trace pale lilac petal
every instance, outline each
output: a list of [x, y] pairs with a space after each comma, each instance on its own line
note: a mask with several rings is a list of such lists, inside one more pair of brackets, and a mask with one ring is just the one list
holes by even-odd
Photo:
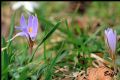
[[109, 45], [113, 52], [115, 52], [116, 44], [116, 37], [113, 31], [114, 30], [110, 30], [108, 35], [108, 39]]
[[[37, 17], [33, 17], [32, 22], [32, 26], [28, 28], [28, 32], [32, 41], [34, 41], [36, 37], [38, 28], [38, 21]], [[33, 31], [29, 32], [29, 28], [33, 29], [31, 30]]]
[[17, 30], [21, 30], [22, 32], [23, 28], [24, 27], [21, 27], [15, 26], [16, 31]]
[[23, 32], [20, 32], [16, 34], [15, 37], [20, 36], [27, 37], [25, 38], [29, 39], [29, 37], [27, 33]]
[[37, 33], [38, 27], [38, 20], [36, 16], [33, 18], [33, 26], [34, 30], [33, 28], [33, 33]]
[[18, 27], [16, 26], [15, 28], [16, 30], [20, 30], [27, 33], [27, 31], [26, 27]]
[[21, 15], [20, 24], [22, 27], [27, 27], [26, 21], [25, 20], [24, 15]]
[[32, 27], [32, 23], [33, 17], [31, 14], [28, 19], [28, 27]]
[[113, 45], [112, 43], [113, 47], [112, 45], [113, 52], [115, 52], [116, 48], [117, 36], [115, 31], [113, 31], [113, 36], [112, 34], [113, 38], [112, 36], [113, 40]]
[[34, 41], [36, 37], [36, 33], [32, 33], [30, 36], [31, 40]]
[[23, 31], [25, 28], [26, 27], [21, 27], [15, 26], [16, 31], [17, 30], [19, 30]]
[[11, 39], [7, 41], [7, 42], [11, 41], [17, 37], [20, 36], [26, 37], [29, 41], [29, 37], [28, 34], [27, 34], [24, 32], [20, 32], [18, 33]]
[[105, 30], [105, 36], [107, 40], [107, 43], [113, 54], [114, 52], [115, 54], [116, 46], [117, 35], [115, 31], [112, 30], [114, 29], [108, 28], [109, 29]]

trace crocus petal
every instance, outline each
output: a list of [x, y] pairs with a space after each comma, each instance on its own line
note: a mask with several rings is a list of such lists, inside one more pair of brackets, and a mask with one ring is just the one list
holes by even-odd
[[111, 49], [113, 53], [115, 53], [116, 47], [116, 36], [114, 32], [112, 31], [110, 31], [108, 35], [108, 42]]
[[33, 17], [31, 14], [28, 19], [28, 27], [32, 27], [32, 23]]
[[[33, 26], [34, 30], [33, 28], [33, 34], [31, 35], [32, 39], [33, 41], [35, 37], [36, 38], [37, 33], [38, 29], [38, 20], [36, 16], [33, 18]], [[32, 35], [33, 35], [33, 36], [32, 37]]]
[[[34, 41], [36, 37], [38, 28], [38, 21], [37, 17], [33, 17], [32, 20], [32, 26], [28, 27], [28, 32], [32, 41]], [[29, 17], [30, 20], [29, 21], [31, 22], [31, 19]], [[30, 23], [29, 25], [31, 25]]]
[[27, 34], [24, 32], [20, 32], [18, 33], [11, 39], [7, 41], [7, 42], [11, 41], [17, 37], [19, 36], [23, 36], [27, 38], [29, 41], [29, 37], [28, 34]]
[[117, 36], [116, 31], [113, 31], [113, 29], [109, 28], [106, 30], [105, 31], [105, 36], [107, 40], [107, 44], [111, 50], [113, 54], [114, 53], [115, 53], [116, 48], [116, 44]]
[[21, 27], [15, 26], [16, 31], [17, 30], [20, 30], [26, 32], [27, 32], [27, 29], [25, 27]]
[[27, 27], [27, 26], [23, 13], [21, 16], [20, 23], [21, 27]]
[[32, 33], [30, 36], [31, 40], [34, 41], [36, 37], [36, 33]]
[[22, 32], [23, 28], [24, 27], [21, 27], [15, 26], [16, 31], [17, 30], [21, 30]]
[[36, 16], [33, 18], [33, 26], [34, 30], [33, 28], [33, 33], [37, 34], [38, 26], [38, 20]]

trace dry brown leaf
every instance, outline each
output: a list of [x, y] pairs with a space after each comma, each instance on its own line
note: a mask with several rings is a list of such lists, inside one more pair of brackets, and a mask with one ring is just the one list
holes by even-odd
[[87, 77], [83, 71], [82, 73], [78, 74], [78, 75], [76, 79], [79, 80], [88, 80]]
[[88, 79], [91, 80], [113, 80], [113, 77], [114, 75], [112, 70], [104, 66], [97, 68], [89, 68], [88, 71]]
[[78, 75], [76, 79], [79, 80], [113, 80], [114, 76], [114, 71], [109, 68], [108, 68], [104, 66], [100, 66], [102, 67], [94, 68], [88, 68], [87, 70], [87, 74], [83, 73], [82, 75], [80, 74]]
[[60, 72], [64, 72], [69, 71], [67, 69], [63, 68], [57, 68], [59, 69], [54, 72], [56, 73]]

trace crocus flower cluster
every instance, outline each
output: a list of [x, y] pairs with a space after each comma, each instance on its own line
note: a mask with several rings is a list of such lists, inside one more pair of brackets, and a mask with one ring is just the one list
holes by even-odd
[[116, 46], [117, 38], [116, 31], [112, 30], [114, 29], [108, 28], [109, 29], [105, 30], [105, 37], [108, 47], [112, 54], [114, 54], [116, 50]]

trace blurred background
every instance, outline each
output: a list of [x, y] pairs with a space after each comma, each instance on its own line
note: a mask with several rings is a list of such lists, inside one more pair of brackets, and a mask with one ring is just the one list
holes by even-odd
[[[38, 15], [37, 11], [39, 11], [39, 15], [43, 16], [54, 23], [57, 20], [65, 18], [68, 20], [69, 24], [72, 22], [73, 22], [80, 27], [78, 28], [84, 28], [88, 27], [90, 28], [89, 30], [93, 32], [94, 32], [94, 30], [102, 24], [106, 24], [107, 26], [112, 27], [119, 25], [120, 17], [119, 13], [120, 13], [119, 7], [120, 8], [119, 2], [96, 2], [88, 1], [84, 2], [80, 1], [69, 1], [59, 2], [61, 1], [54, 2], [56, 1], [48, 2], [35, 2], [29, 1], [31, 2], [23, 1], [25, 2], [19, 1], [7, 1], [9, 2], [5, 1], [7, 2], [2, 2], [2, 7], [1, 5], [2, 12], [1, 16], [2, 26], [2, 36], [3, 34], [6, 38], [7, 37], [9, 33], [9, 29], [10, 25], [11, 15], [15, 12], [16, 12], [15, 25], [19, 25], [19, 22], [21, 15], [22, 14], [26, 15], [32, 13], [34, 13]], [[39, 26], [43, 31], [43, 27], [41, 25], [41, 21]], [[23, 13], [28, 13], [26, 14]], [[73, 27], [75, 26], [70, 26]]]
[[[2, 34], [5, 38], [6, 39], [8, 39], [9, 31], [10, 33], [10, 28], [11, 18], [14, 13], [16, 13], [15, 17], [15, 21], [14, 26], [19, 26], [19, 25], [21, 14], [24, 14], [26, 21], [29, 14], [33, 14], [38, 16], [39, 18], [39, 27], [38, 34], [42, 34], [43, 31], [44, 33], [45, 28], [49, 30], [50, 26], [46, 27], [44, 20], [44, 19], [51, 22], [53, 24], [60, 20], [66, 20], [69, 27], [72, 31], [73, 32], [72, 34], [76, 36], [74, 37], [78, 37], [84, 34], [81, 33], [86, 32], [84, 33], [88, 35], [86, 36], [90, 36], [97, 31], [97, 29], [101, 27], [101, 26], [105, 28], [104, 29], [108, 27], [111, 27], [117, 30], [118, 38], [119, 41], [120, 39], [119, 35], [120, 33], [120, 12], [120, 2], [96, 2], [88, 1], [84, 2], [80, 1], [63, 1], [65, 2], [59, 1], [55, 1], [49, 2], [45, 1], [41, 2], [25, 1], [24, 2], [20, 1], [5, 1], [7, 2], [2, 2], [1, 22]], [[63, 24], [60, 28], [58, 34], [68, 35], [64, 32], [64, 29], [66, 32], [66, 26]], [[52, 40], [55, 41], [62, 39], [66, 39], [64, 38], [54, 34]], [[103, 38], [103, 32], [101, 31], [97, 33], [99, 37], [99, 35]], [[14, 30], [14, 35], [16, 34], [16, 30]], [[40, 39], [40, 35], [36, 38]], [[23, 39], [22, 43], [24, 41]], [[50, 25], [49, 23], [48, 25]], [[81, 42], [80, 40], [79, 42]]]

